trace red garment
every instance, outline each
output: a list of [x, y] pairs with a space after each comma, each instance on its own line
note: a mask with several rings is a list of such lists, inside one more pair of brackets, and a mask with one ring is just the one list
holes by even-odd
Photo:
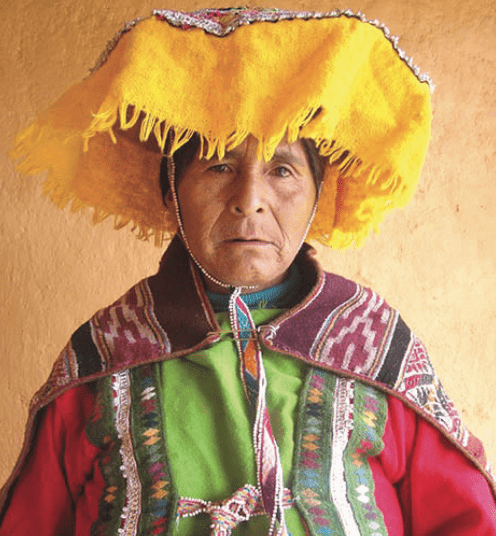
[[[379, 509], [383, 510], [389, 534], [411, 536], [476, 536], [496, 536], [496, 505], [487, 482], [469, 460], [464, 456], [433, 426], [396, 398], [388, 395], [388, 417], [383, 438], [385, 446], [380, 455], [370, 460], [375, 482], [375, 496]], [[399, 501], [403, 518], [403, 531], [397, 520], [401, 513], [395, 510], [397, 496]]]
[[[0, 495], [0, 503], [8, 506], [0, 535], [88, 535], [95, 519], [101, 526], [100, 534], [106, 534], [122, 519], [147, 528], [141, 532], [163, 533], [175, 495], [164, 453], [156, 463], [155, 437], [143, 441], [133, 436], [132, 430], [154, 434], [161, 426], [159, 413], [148, 398], [151, 364], [201, 350], [221, 339], [214, 313], [206, 297], [199, 274], [179, 239], [174, 239], [165, 254], [158, 274], [139, 283], [113, 304], [98, 312], [75, 332], [54, 365], [52, 375], [33, 399], [28, 426], [24, 454]], [[295, 260], [307, 286], [304, 300], [274, 321], [260, 335], [260, 342], [268, 348], [334, 374], [355, 379], [388, 394], [389, 410], [384, 437], [385, 449], [369, 462], [376, 485], [376, 501], [391, 535], [496, 534], [496, 507], [488, 487], [494, 482], [487, 471], [482, 445], [464, 427], [458, 412], [441, 387], [424, 348], [399, 315], [371, 290], [320, 269], [307, 245]], [[349, 490], [367, 511], [367, 496], [359, 488]], [[136, 400], [137, 420], [132, 423], [125, 417], [132, 400]], [[130, 449], [141, 453], [141, 472], [137, 477]], [[127, 371], [131, 366], [137, 372], [132, 395]], [[318, 532], [323, 534], [331, 526], [317, 516]], [[98, 384], [94, 381], [112, 374], [115, 384]], [[92, 387], [100, 385], [99, 403], [94, 401]], [[135, 498], [140, 491], [145, 508], [140, 511]], [[96, 449], [86, 437], [86, 430], [103, 450]], [[118, 438], [124, 442], [121, 470]], [[117, 402], [108, 415], [105, 409], [111, 404], [110, 393]], [[123, 418], [112, 420], [114, 408]], [[121, 475], [130, 469], [125, 486]], [[146, 482], [146, 489], [141, 486], [138, 477]]]
[[0, 530], [1, 536], [25, 536], [30, 535], [49, 536], [90, 535], [91, 527], [98, 515], [98, 503], [101, 496], [104, 483], [98, 464], [99, 457], [102, 453], [90, 443], [85, 433], [85, 425], [93, 407], [94, 397], [89, 387], [85, 385], [69, 390], [47, 406], [39, 427], [36, 440], [28, 461], [14, 488], [11, 501]]
[[[382, 452], [370, 461], [375, 483], [375, 496], [378, 508], [383, 512], [388, 534], [396, 536], [465, 536], [470, 535], [485, 536], [496, 535], [496, 506], [487, 482], [475, 466], [433, 426], [397, 399], [388, 394], [388, 417], [383, 438], [385, 446]], [[99, 457], [106, 455], [91, 444], [85, 434], [85, 425], [93, 407], [93, 395], [89, 386], [83, 385], [69, 390], [54, 401], [46, 408], [30, 458], [14, 488], [10, 504], [0, 530], [0, 536], [25, 536], [29, 534], [40, 536], [88, 536], [98, 515], [98, 506], [104, 483], [98, 464]]]

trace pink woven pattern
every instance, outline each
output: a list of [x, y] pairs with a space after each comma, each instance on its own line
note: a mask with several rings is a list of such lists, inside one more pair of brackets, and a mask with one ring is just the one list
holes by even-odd
[[388, 329], [393, 314], [391, 309], [383, 299], [369, 289], [361, 288], [355, 297], [344, 305], [342, 314], [332, 313], [324, 324], [310, 352], [315, 361], [358, 374], [368, 373], [380, 357], [383, 350], [384, 331]]
[[[245, 485], [225, 500], [216, 502], [209, 502], [197, 499], [189, 498], [180, 498], [178, 502], [177, 514], [181, 517], [191, 517], [199, 514], [206, 513], [210, 516], [212, 522], [210, 536], [229, 536], [239, 523], [247, 521], [254, 516], [266, 514], [262, 503], [260, 491], [251, 485]], [[283, 508], [290, 508], [293, 502], [289, 490], [284, 489]]]

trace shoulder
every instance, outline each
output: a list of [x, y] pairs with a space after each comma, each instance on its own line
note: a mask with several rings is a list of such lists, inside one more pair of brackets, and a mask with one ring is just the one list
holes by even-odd
[[144, 279], [130, 289], [112, 304], [98, 311], [75, 331], [56, 360], [49, 378], [36, 394], [31, 402], [32, 410], [42, 407], [65, 391], [92, 380], [138, 364], [158, 359], [168, 350], [167, 337], [154, 315], [153, 300], [148, 283], [148, 279]]
[[363, 381], [390, 395], [400, 403], [401, 407], [409, 408], [436, 429], [453, 445], [463, 452], [484, 474], [493, 487], [495, 482], [490, 475], [487, 461], [482, 444], [463, 424], [460, 414], [446, 393], [422, 342], [401, 317], [400, 313], [373, 290], [335, 274], [324, 272], [319, 285], [314, 288], [311, 295], [296, 314], [297, 321], [293, 325], [290, 319], [273, 340], [286, 336], [293, 330], [293, 337], [298, 338], [300, 355], [315, 366]]
[[296, 356], [314, 366], [366, 382], [398, 398], [408, 406], [414, 409], [444, 433], [453, 441], [472, 453], [485, 465], [480, 444], [463, 425], [458, 412], [446, 394], [430, 360], [426, 348], [405, 322], [398, 311], [371, 289], [334, 274], [322, 272], [317, 283], [302, 303], [279, 321], [274, 330], [275, 334], [270, 342], [273, 349]]
[[413, 345], [414, 335], [402, 319], [398, 311], [393, 308], [379, 295], [372, 290], [348, 279], [332, 273], [321, 272], [316, 283], [303, 301], [280, 320], [276, 325], [277, 333], [273, 340], [276, 347], [313, 363], [335, 371], [357, 375], [375, 380], [393, 388], [401, 375], [402, 365]]

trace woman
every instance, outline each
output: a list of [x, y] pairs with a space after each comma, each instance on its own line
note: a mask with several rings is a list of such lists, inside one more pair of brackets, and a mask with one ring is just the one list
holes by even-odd
[[25, 155], [24, 169], [51, 168], [46, 187], [55, 202], [94, 206], [97, 217], [114, 213], [118, 226], [132, 220], [142, 236], [154, 235], [160, 243], [164, 231], [178, 231], [164, 255], [158, 275], [143, 281], [78, 329], [55, 365], [53, 375], [34, 399], [24, 454], [4, 490], [5, 505], [0, 534], [160, 534], [168, 531], [180, 534], [309, 534], [496, 534], [495, 505], [480, 443], [466, 430], [433, 371], [424, 348], [396, 312], [371, 290], [321, 270], [309, 245], [302, 244], [307, 234], [337, 248], [362, 241], [390, 208], [404, 205], [411, 197], [422, 166], [430, 131], [429, 89], [379, 28], [350, 13], [321, 14], [232, 9], [192, 13], [158, 12], [148, 20], [128, 25], [90, 78], [69, 91], [18, 138], [18, 155]]

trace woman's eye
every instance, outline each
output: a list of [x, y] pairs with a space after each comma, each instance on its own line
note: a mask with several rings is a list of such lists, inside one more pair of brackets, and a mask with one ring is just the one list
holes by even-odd
[[225, 164], [217, 164], [208, 168], [209, 171], [216, 173], [225, 173], [229, 171], [229, 167]]
[[277, 166], [273, 171], [273, 172], [277, 177], [284, 178], [291, 176], [291, 170], [284, 166]]

